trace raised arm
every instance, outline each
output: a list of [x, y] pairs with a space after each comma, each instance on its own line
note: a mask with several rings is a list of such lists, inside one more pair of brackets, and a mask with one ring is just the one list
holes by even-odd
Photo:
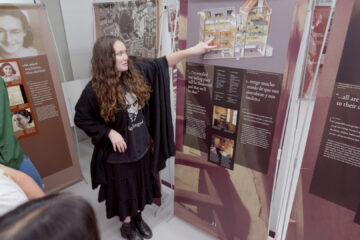
[[45, 195], [41, 188], [38, 185], [31, 177], [22, 172], [5, 166], [1, 164], [0, 165], [0, 169], [3, 169], [10, 177], [24, 192], [26, 196], [30, 199], [39, 198], [44, 196]]
[[169, 66], [171, 66], [175, 65], [187, 57], [193, 55], [203, 54], [207, 51], [216, 47], [217, 46], [208, 45], [214, 40], [212, 39], [211, 39], [206, 42], [200, 42], [196, 45], [192, 47], [172, 53], [168, 54], [166, 57]]

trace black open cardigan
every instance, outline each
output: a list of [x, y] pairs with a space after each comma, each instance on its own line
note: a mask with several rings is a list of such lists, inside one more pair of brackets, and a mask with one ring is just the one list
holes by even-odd
[[[165, 167], [165, 160], [175, 155], [175, 149], [171, 111], [170, 92], [170, 85], [168, 66], [166, 56], [152, 61], [134, 62], [135, 67], [142, 73], [151, 88], [151, 94], [149, 102], [143, 109], [145, 120], [154, 144], [154, 147], [151, 156], [151, 170], [154, 181], [158, 172]], [[90, 81], [83, 91], [75, 107], [75, 117], [74, 121], [77, 126], [86, 132], [91, 138], [94, 148], [91, 163], [91, 172], [92, 188], [94, 189], [100, 185], [106, 184], [105, 169], [104, 164], [108, 154], [112, 149], [111, 141], [109, 140], [108, 136], [113, 124], [107, 124], [100, 115], [100, 107]], [[125, 123], [126, 115], [126, 111], [119, 111], [117, 114], [117, 124], [126, 129]], [[102, 200], [99, 194], [99, 200]]]

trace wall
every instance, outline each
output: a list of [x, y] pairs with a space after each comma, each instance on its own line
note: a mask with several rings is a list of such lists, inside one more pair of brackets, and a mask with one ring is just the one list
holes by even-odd
[[70, 60], [68, 44], [66, 38], [61, 8], [60, 7], [60, 0], [42, 0], [41, 3], [45, 4], [50, 22], [50, 26], [53, 32], [53, 38], [54, 44], [57, 49], [55, 49], [57, 54], [57, 59], [61, 76], [63, 77], [63, 81], [70, 81], [74, 79], [72, 68]]

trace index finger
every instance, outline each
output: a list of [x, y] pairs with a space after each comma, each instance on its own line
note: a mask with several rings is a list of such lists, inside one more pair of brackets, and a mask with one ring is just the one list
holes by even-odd
[[214, 40], [214, 37], [212, 37], [204, 43], [209, 44]]

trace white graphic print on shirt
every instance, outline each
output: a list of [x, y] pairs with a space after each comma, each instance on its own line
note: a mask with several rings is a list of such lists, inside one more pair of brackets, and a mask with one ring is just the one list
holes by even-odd
[[138, 102], [136, 95], [132, 93], [126, 93], [125, 96], [126, 106], [128, 113], [130, 119], [133, 124], [136, 119], [138, 114], [138, 112], [141, 108]]

